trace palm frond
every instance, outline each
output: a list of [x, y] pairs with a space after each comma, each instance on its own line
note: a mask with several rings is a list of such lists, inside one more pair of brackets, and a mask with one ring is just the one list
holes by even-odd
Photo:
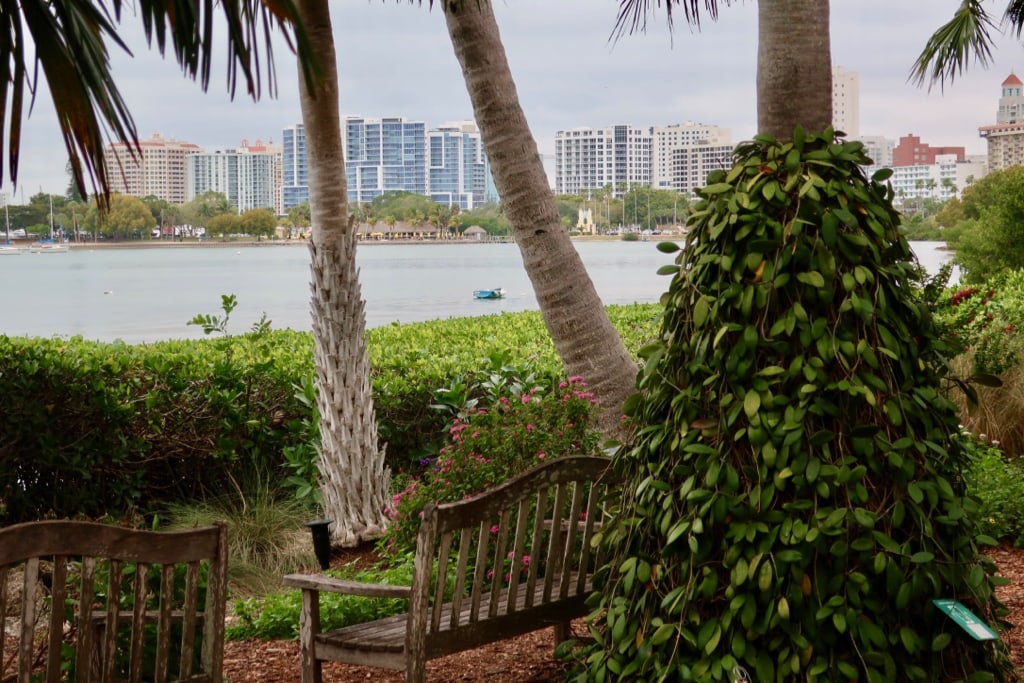
[[939, 28], [929, 39], [924, 49], [914, 64], [908, 80], [920, 86], [927, 82], [929, 89], [938, 82], [943, 87], [948, 80], [951, 84], [956, 77], [964, 72], [973, 57], [984, 67], [991, 61], [992, 38], [989, 31], [995, 27], [982, 5], [981, 0], [964, 0], [951, 20]]
[[[16, 183], [20, 151], [21, 125], [27, 91], [34, 96], [40, 70], [52, 95], [74, 182], [80, 193], [85, 194], [85, 175], [92, 181], [93, 189], [105, 199], [109, 191], [108, 173], [103, 160], [104, 139], [111, 138], [128, 143], [137, 154], [139, 142], [134, 121], [110, 73], [108, 45], [130, 52], [118, 34], [125, 0], [73, 0], [0, 0], [0, 97], [0, 160], [6, 157], [12, 183]], [[227, 87], [233, 98], [240, 78], [253, 100], [262, 96], [262, 70], [265, 66], [269, 94], [277, 96], [272, 40], [275, 30], [283, 33], [289, 49], [297, 54], [308, 84], [320, 76], [294, 0], [139, 0], [132, 6], [141, 18], [147, 42], [163, 55], [171, 52], [185, 74], [208, 90], [213, 48], [221, 46], [216, 39], [225, 21], [228, 47]], [[25, 45], [35, 45], [34, 67], [30, 74]], [[0, 184], [5, 179], [0, 165]]]
[[1020, 39], [1024, 28], [1024, 0], [1010, 0], [1004, 15], [1004, 21], [1009, 27], [1011, 32], [1015, 33], [1017, 38]]
[[[646, 31], [647, 18], [653, 2], [654, 7], [660, 8], [662, 0], [621, 0], [619, 12], [613, 32], [613, 38], [617, 39], [627, 34]], [[679, 5], [682, 9], [685, 20], [688, 24], [699, 28], [701, 15], [701, 0], [665, 0], [667, 24], [671, 31], [673, 24], [673, 5]], [[703, 0], [704, 10], [713, 21], [718, 19], [718, 0]], [[721, 0], [726, 6], [731, 0]]]

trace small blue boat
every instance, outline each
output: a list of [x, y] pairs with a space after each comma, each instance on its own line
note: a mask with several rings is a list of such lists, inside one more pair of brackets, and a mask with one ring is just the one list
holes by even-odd
[[502, 288], [474, 290], [473, 292], [474, 298], [483, 300], [490, 299], [503, 299], [507, 291]]

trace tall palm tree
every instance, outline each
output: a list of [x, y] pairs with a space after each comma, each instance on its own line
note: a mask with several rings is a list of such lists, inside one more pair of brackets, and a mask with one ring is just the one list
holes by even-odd
[[[109, 130], [114, 138], [138, 148], [138, 136], [133, 119], [111, 75], [108, 46], [130, 52], [118, 34], [125, 6], [125, 0], [0, 0], [0, 102], [0, 184], [4, 183], [6, 167], [11, 183], [17, 184], [22, 119], [26, 102], [38, 88], [40, 71], [52, 96], [76, 189], [84, 197], [86, 176], [94, 189], [105, 199], [109, 189], [108, 172], [103, 163], [104, 140], [101, 128]], [[171, 52], [185, 73], [208, 89], [214, 47], [219, 50], [221, 37], [228, 47], [227, 88], [233, 98], [239, 79], [253, 100], [262, 95], [261, 54], [272, 97], [276, 92], [272, 43], [273, 29], [283, 30], [290, 46], [298, 50], [305, 80], [316, 76], [303, 31], [294, 23], [298, 12], [292, 0], [239, 0], [235, 2], [140, 0], [129, 7], [143, 25], [147, 42], [162, 54]]]
[[[832, 92], [830, 34], [830, 5], [828, 0], [758, 0], [757, 119], [757, 132], [788, 141], [798, 125], [809, 131], [821, 131], [832, 124]], [[660, 5], [660, 0], [620, 0], [620, 9], [615, 31], [617, 36], [643, 29], [652, 4]], [[664, 4], [670, 27], [681, 8], [685, 22], [699, 28], [701, 19], [701, 2], [697, 0], [669, 0]], [[704, 0], [704, 13], [713, 20], [718, 19], [718, 0]], [[722, 0], [727, 6], [730, 0]]]
[[444, 0], [443, 7], [450, 38], [460, 64], [496, 184], [549, 333], [569, 375], [583, 377], [600, 403], [602, 432], [613, 437], [621, 426], [622, 404], [634, 390], [637, 368], [612, 324], [580, 258], [561, 223], [538, 149], [522, 110], [490, 0]]
[[328, 0], [299, 0], [300, 17], [307, 32], [317, 64], [321, 65], [321, 77], [311, 85], [300, 77], [300, 99], [307, 142], [312, 238], [310, 242], [314, 346], [321, 439], [320, 472], [325, 511], [335, 521], [330, 533], [336, 542], [347, 547], [379, 536], [385, 523], [384, 511], [388, 500], [389, 475], [378, 443], [371, 389], [369, 360], [365, 340], [365, 308], [358, 279], [355, 220], [349, 214], [340, 122], [338, 76]]

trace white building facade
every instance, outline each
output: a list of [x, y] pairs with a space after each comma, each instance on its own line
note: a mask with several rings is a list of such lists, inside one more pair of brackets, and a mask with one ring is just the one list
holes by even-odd
[[924, 198], [944, 201], [959, 196], [970, 183], [980, 179], [986, 174], [986, 164], [983, 158], [971, 156], [968, 160], [958, 162], [955, 154], [937, 155], [935, 164], [893, 167], [893, 174], [889, 181], [892, 185], [898, 199], [904, 201], [909, 199]]
[[617, 125], [604, 128], [581, 128], [557, 131], [555, 138], [555, 194], [585, 195], [590, 191], [609, 187], [615, 196], [621, 197], [634, 186], [650, 187], [652, 182], [652, 136], [650, 131], [630, 125]]
[[187, 189], [186, 202], [210, 191], [223, 193], [240, 214], [253, 209], [268, 209], [277, 214], [282, 213], [279, 199], [280, 155], [272, 152], [254, 152], [245, 147], [215, 152], [194, 154], [188, 157], [186, 167]]

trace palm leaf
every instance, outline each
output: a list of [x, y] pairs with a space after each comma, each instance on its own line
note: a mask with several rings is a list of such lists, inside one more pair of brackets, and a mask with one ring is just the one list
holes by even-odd
[[[652, 1], [659, 8], [662, 0], [620, 0], [620, 9], [613, 32], [613, 37], [617, 39], [628, 33], [633, 33], [646, 31], [646, 22]], [[667, 23], [671, 30], [673, 23], [673, 6], [678, 5], [682, 8], [685, 20], [689, 24], [699, 28], [700, 24], [701, 0], [665, 0]], [[712, 20], [717, 20], [718, 12], [717, 5], [719, 0], [703, 0], [704, 10]], [[726, 5], [730, 5], [730, 0], [720, 0]]]
[[[105, 201], [109, 190], [108, 173], [103, 160], [104, 134], [128, 144], [138, 154], [138, 138], [134, 121], [110, 73], [108, 44], [130, 52], [118, 35], [125, 0], [85, 0], [0, 0], [0, 64], [5, 71], [0, 77], [0, 159], [6, 157], [11, 179], [16, 184], [25, 96], [38, 87], [40, 70], [52, 95], [73, 178], [80, 193], [85, 194], [85, 175]], [[292, 0], [141, 0], [132, 6], [141, 19], [148, 44], [164, 55], [171, 52], [187, 77], [197, 80], [205, 91], [209, 84], [213, 49], [220, 46], [216, 38], [224, 21], [228, 53], [227, 86], [232, 99], [240, 78], [253, 100], [262, 96], [261, 72], [264, 67], [271, 97], [277, 94], [272, 41], [274, 30], [282, 32], [291, 51], [297, 53], [306, 81], [311, 83], [320, 75]], [[25, 46], [29, 39], [35, 46], [34, 67], [30, 75]], [[0, 185], [5, 178], [0, 164]], [[265, 63], [261, 64], [261, 42]]]
[[964, 0], [952, 19], [941, 27], [932, 35], [912, 68], [909, 80], [919, 86], [927, 82], [930, 89], [936, 82], [943, 86], [947, 80], [952, 83], [956, 76], [964, 72], [973, 58], [986, 67], [991, 59], [992, 38], [989, 31], [995, 26], [981, 4], [981, 0]]

